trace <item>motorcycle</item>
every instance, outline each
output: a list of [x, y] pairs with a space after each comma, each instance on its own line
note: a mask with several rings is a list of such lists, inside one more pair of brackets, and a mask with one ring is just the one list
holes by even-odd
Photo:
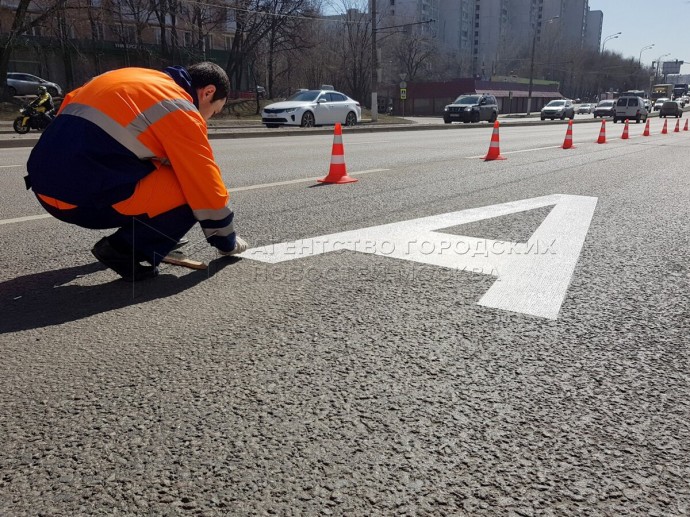
[[32, 105], [28, 105], [20, 109], [20, 115], [14, 120], [13, 125], [14, 131], [20, 134], [27, 134], [32, 128], [40, 131], [45, 129], [53, 119], [52, 112], [48, 112], [49, 119], [45, 118], [44, 113], [39, 112]]

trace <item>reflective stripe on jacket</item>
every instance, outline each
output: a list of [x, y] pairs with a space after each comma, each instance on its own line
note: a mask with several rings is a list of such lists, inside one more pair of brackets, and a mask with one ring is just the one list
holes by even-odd
[[229, 196], [208, 141], [206, 123], [193, 102], [191, 86], [185, 88], [165, 73], [143, 68], [125, 68], [104, 73], [65, 96], [57, 117], [44, 133], [32, 152], [27, 167], [35, 192], [73, 206], [109, 204], [121, 213], [128, 215], [147, 214], [152, 217], [186, 203], [190, 206], [210, 243], [224, 251], [234, 248], [233, 214], [228, 205]]

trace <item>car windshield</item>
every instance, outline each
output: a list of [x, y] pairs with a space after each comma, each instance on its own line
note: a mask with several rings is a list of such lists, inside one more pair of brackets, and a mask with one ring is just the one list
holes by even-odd
[[310, 102], [315, 101], [321, 92], [320, 90], [307, 90], [309, 91], [304, 91], [296, 93], [287, 99], [287, 101], [295, 101]]
[[601, 107], [608, 107], [613, 106], [614, 102], [612, 101], [601, 101], [598, 106]]
[[459, 96], [454, 102], [454, 104], [478, 104], [479, 100], [479, 96]]
[[565, 105], [565, 101], [560, 100], [556, 100], [548, 103], [547, 107], [556, 107], [563, 106]]

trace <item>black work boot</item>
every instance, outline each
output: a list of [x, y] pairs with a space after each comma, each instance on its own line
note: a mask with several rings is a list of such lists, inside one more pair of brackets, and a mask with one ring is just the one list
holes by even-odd
[[104, 237], [93, 246], [92, 253], [100, 262], [120, 275], [126, 281], [132, 282], [154, 277], [158, 275], [158, 268], [150, 265], [142, 265], [131, 251], [127, 252], [114, 248], [108, 238]]

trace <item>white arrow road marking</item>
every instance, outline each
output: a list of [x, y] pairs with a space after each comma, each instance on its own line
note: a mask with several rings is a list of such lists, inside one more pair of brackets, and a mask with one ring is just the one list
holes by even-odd
[[[444, 214], [250, 249], [239, 256], [249, 259], [274, 264], [340, 250], [349, 250], [454, 269], [465, 270], [498, 276], [498, 279], [479, 301], [479, 305], [553, 319], [557, 318], [595, 210], [597, 198], [558, 194]], [[526, 244], [446, 234], [439, 230], [477, 221], [544, 207], [555, 206]]]

